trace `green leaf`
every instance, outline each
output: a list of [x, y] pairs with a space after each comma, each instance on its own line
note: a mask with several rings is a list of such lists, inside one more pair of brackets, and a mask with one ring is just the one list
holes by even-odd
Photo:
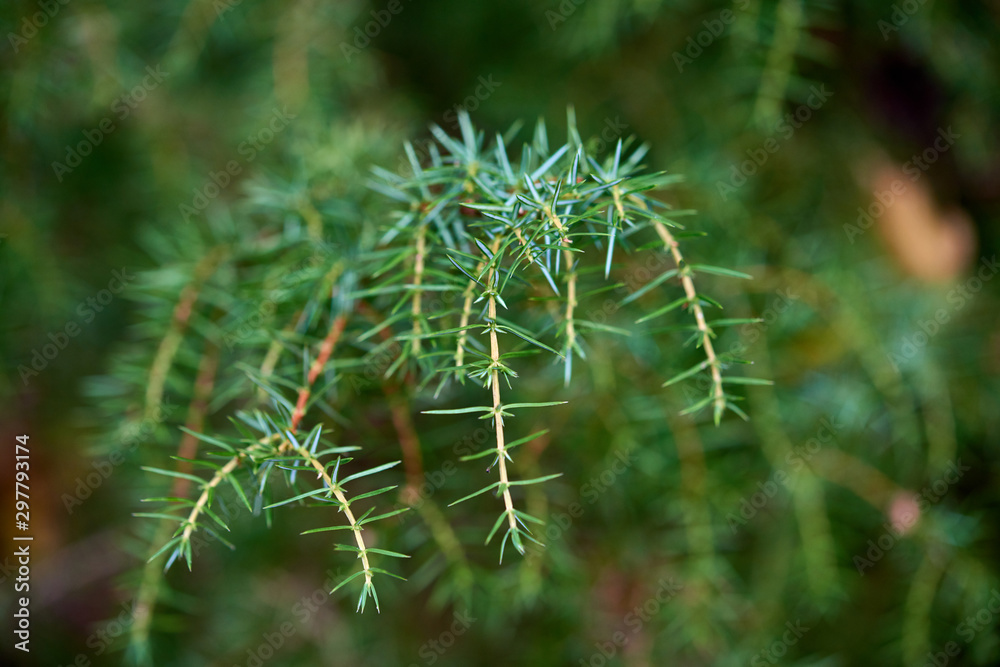
[[360, 570], [346, 578], [332, 589], [329, 594], [332, 595], [338, 590], [345, 585], [360, 576], [365, 574], [365, 570]]
[[343, 485], [353, 480], [361, 478], [370, 475], [378, 473], [396, 466], [401, 462], [399, 460], [378, 466], [352, 475], [339, 481], [339, 485]]
[[545, 525], [545, 521], [521, 511], [514, 510], [515, 515], [523, 520], [530, 521], [543, 526]]
[[532, 479], [526, 480], [512, 481], [508, 482], [508, 486], [513, 486], [530, 485], [544, 482], [562, 476], [562, 473], [556, 473]]
[[440, 410], [434, 410], [422, 411], [422, 414], [458, 414], [478, 412], [492, 412], [494, 408], [490, 407], [477, 406], [479, 407], [472, 407], [456, 409]]
[[[506, 444], [504, 448], [507, 451], [531, 441], [543, 435], [547, 434], [550, 430], [546, 429]], [[498, 454], [497, 448], [489, 448], [474, 454], [460, 457], [460, 461], [469, 461], [485, 457], [492, 454], [494, 455]]]
[[497, 330], [511, 333], [523, 340], [553, 353], [562, 358], [562, 355], [554, 349], [517, 330], [510, 326], [497, 325]]
[[232, 474], [226, 475], [227, 480], [248, 509], [252, 512], [252, 507], [240, 484], [236, 480]]
[[565, 404], [569, 401], [555, 401], [553, 402], [527, 403], [517, 403], [502, 405], [501, 409], [505, 410], [508, 409], [527, 408], [546, 407]]
[[166, 551], [171, 547], [178, 543], [183, 537], [179, 536], [171, 539], [166, 543], [151, 556], [147, 559], [146, 563], [151, 562]]
[[176, 478], [181, 478], [196, 482], [200, 486], [204, 485], [207, 482], [203, 479], [194, 475], [175, 471], [166, 470], [154, 467], [142, 466], [141, 469], [145, 471]]
[[395, 510], [371, 517], [359, 519], [355, 524], [359, 527], [377, 521], [401, 514], [410, 510], [412, 508], [405, 507]]
[[619, 335], [631, 336], [631, 332], [625, 329], [608, 325], [585, 320], [574, 320], [575, 325], [578, 327], [585, 327]]
[[385, 487], [372, 491], [366, 492], [353, 497], [350, 501], [353, 502], [357, 500], [375, 496], [388, 491], [398, 488], [398, 485], [394, 485]]
[[730, 402], [726, 402], [726, 407], [731, 410], [739, 416], [745, 421], [749, 421], [749, 416], [738, 406]]
[[499, 480], [473, 493], [463, 497], [453, 502], [448, 505], [450, 507], [458, 504], [472, 498], [490, 491], [496, 488], [500, 485]]
[[761, 385], [766, 386], [775, 384], [772, 380], [741, 376], [728, 376], [723, 378], [724, 383], [732, 384], [753, 385]]
[[371, 572], [376, 573], [387, 575], [406, 582], [406, 579], [400, 575], [384, 570], [384, 569], [372, 567], [370, 570]]
[[155, 497], [151, 498], [144, 498], [139, 502], [157, 502], [180, 503], [188, 505], [196, 505], [195, 501], [186, 498], [172, 497]]
[[683, 305], [688, 302], [688, 297], [684, 296], [677, 299], [666, 306], [644, 316], [637, 320], [636, 323], [641, 323], [663, 315]]
[[[223, 528], [227, 531], [231, 531], [228, 527], [215, 513], [208, 505], [204, 505], [202, 509], [203, 512], [211, 518]], [[208, 526], [205, 526], [206, 530], [209, 530]]]
[[368, 548], [365, 550], [369, 553], [375, 553], [391, 557], [402, 558], [410, 558], [410, 555], [392, 551], [376, 548]]
[[497, 519], [494, 525], [488, 534], [484, 544], [488, 545], [504, 521], [508, 519], [508, 514], [505, 510]]
[[728, 319], [720, 319], [707, 322], [708, 327], [720, 327], [735, 326], [745, 324], [755, 324], [763, 322], [763, 319], [759, 318], [730, 318]]
[[229, 452], [233, 452], [235, 451], [232, 445], [226, 443], [216, 438], [211, 437], [204, 434], [193, 431], [183, 426], [179, 426], [180, 430], [202, 441], [221, 447]]
[[353, 527], [349, 525], [340, 525], [336, 526], [333, 526], [311, 529], [304, 531], [299, 534], [303, 535], [322, 532], [326, 532], [338, 530], [353, 530]]
[[467, 277], [473, 282], [479, 285], [485, 289], [487, 287], [482, 283], [463, 267], [449, 254], [445, 253], [446, 258]]
[[705, 360], [665, 381], [661, 386], [664, 387], [668, 386], [692, 376], [708, 367], [709, 363]]
[[329, 492], [328, 488], [325, 487], [317, 489], [311, 490], [287, 499], [265, 506], [263, 509], [269, 509], [288, 504], [309, 497]]
[[695, 413], [699, 411], [716, 399], [712, 394], [681, 411], [679, 414], [686, 415]]
[[689, 264], [688, 266], [693, 270], [697, 272], [714, 274], [729, 277], [744, 279], [753, 279], [753, 276], [745, 273], [722, 267], [700, 264]]
[[183, 516], [173, 515], [162, 513], [133, 513], [132, 516], [140, 518], [152, 518], [177, 521], [181, 523], [188, 523], [188, 516]]
[[659, 275], [634, 292], [623, 299], [619, 305], [625, 305], [639, 298], [648, 292], [671, 278], [675, 277], [678, 273], [678, 269], [671, 269]]

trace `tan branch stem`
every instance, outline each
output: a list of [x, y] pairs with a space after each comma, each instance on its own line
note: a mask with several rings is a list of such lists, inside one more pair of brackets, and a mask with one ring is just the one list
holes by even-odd
[[[500, 382], [499, 377], [500, 356], [496, 328], [496, 321], [497, 313], [495, 296], [491, 293], [489, 297], [488, 308], [488, 317], [492, 323], [490, 327], [490, 340], [492, 367], [490, 378], [492, 389], [495, 426], [498, 455], [498, 463], [500, 482], [510, 529], [516, 531], [516, 522], [506, 466], [506, 458], [503, 422], [501, 412]], [[487, 283], [492, 289], [494, 270], [491, 269]]]
[[[703, 309], [698, 301], [697, 294], [690, 272], [684, 267], [684, 259], [679, 249], [679, 245], [665, 225], [653, 219], [654, 228], [670, 252], [677, 266], [682, 285], [690, 307], [696, 321], [697, 328], [701, 332], [702, 344], [711, 372], [715, 413], [720, 416], [725, 407], [725, 399], [721, 371], [721, 364], [714, 350], [711, 340], [711, 333], [706, 321]], [[620, 207], [620, 202], [616, 195], [616, 204]], [[617, 193], [617, 187], [612, 190]]]
[[[293, 413], [289, 430], [293, 433], [297, 431], [299, 424], [305, 413], [305, 409], [311, 394], [312, 386], [328, 361], [336, 344], [346, 325], [346, 317], [343, 313], [334, 318], [329, 331], [321, 346], [317, 357], [314, 361], [308, 374], [306, 385], [300, 388], [296, 405]], [[281, 446], [286, 448], [288, 442]]]
[[354, 534], [357, 545], [360, 551], [360, 556], [365, 574], [366, 584], [370, 584], [373, 575], [368, 558], [367, 551], [362, 534], [362, 529], [356, 525], [356, 520], [348, 500], [339, 486], [334, 484], [332, 479], [321, 462], [317, 459], [304, 447], [292, 447], [295, 452], [317, 470], [318, 475], [332, 491], [334, 495], [342, 507], [346, 518]]
[[[418, 336], [421, 332], [420, 318], [422, 305], [422, 292], [421, 288], [424, 270], [426, 246], [426, 227], [422, 225], [417, 229], [416, 250], [414, 265], [414, 292], [412, 304], [413, 328], [413, 333]], [[420, 339], [415, 337], [412, 341], [412, 352], [414, 356], [419, 355], [421, 348]]]

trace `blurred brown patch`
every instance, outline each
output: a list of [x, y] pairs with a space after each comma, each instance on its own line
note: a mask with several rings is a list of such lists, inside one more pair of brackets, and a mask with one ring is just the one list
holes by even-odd
[[927, 174], [922, 174], [915, 180], [895, 165], [883, 164], [874, 169], [869, 184], [875, 196], [892, 197], [877, 220], [877, 226], [889, 250], [903, 270], [910, 275], [927, 282], [947, 282], [953, 280], [967, 268], [976, 248], [976, 236], [971, 220], [963, 210], [955, 208], [942, 212], [938, 210], [927, 184]]

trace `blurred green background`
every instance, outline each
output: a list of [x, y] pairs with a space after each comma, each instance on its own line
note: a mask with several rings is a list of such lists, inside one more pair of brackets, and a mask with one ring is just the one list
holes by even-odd
[[[481, 546], [482, 523], [454, 518], [468, 572], [444, 561], [429, 528], [411, 518], [386, 542], [414, 554], [405, 582], [381, 589], [382, 613], [354, 614], [352, 597], [324, 595], [326, 577], [351, 564], [322, 541], [296, 537], [306, 522], [272, 526], [238, 516], [233, 553], [216, 544], [199, 554], [193, 574], [176, 567], [151, 632], [157, 665], [577, 665], [1000, 665], [998, 449], [1000, 437], [997, 227], [1000, 203], [1000, 3], [990, 2], [751, 0], [570, 0], [543, 2], [200, 0], [156, 3], [15, 1], [3, 4], [0, 242], [0, 386], [3, 452], [24, 432], [31, 437], [32, 652], [21, 654], [8, 633], [0, 652], [7, 664], [120, 664], [145, 545], [134, 517], [148, 480], [139, 468], [179, 441], [186, 403], [135, 430], [134, 402], [171, 310], [183, 286], [175, 267], [193, 267], [212, 236], [250, 229], [256, 219], [335, 230], [386, 217], [387, 204], [365, 186], [370, 166], [403, 167], [402, 141], [425, 145], [430, 122], [456, 133], [459, 106], [489, 133], [544, 117], [555, 136], [565, 131], [567, 105], [574, 105], [581, 131], [607, 152], [619, 136], [635, 135], [653, 146], [646, 164], [687, 178], [665, 198], [700, 212], [689, 225], [709, 235], [687, 243], [688, 256], [752, 273], [754, 282], [712, 286], [734, 316], [763, 316], [764, 323], [725, 334], [722, 349], [737, 347], [776, 385], [747, 391], [751, 421], [727, 420], [719, 427], [678, 418], [687, 390], [661, 390], [658, 379], [685, 367], [676, 349], [637, 339], [607, 340], [559, 398], [573, 407], [537, 419], [553, 436], [518, 465], [565, 474], [527, 502], [550, 521], [545, 552], [495, 565], [495, 548]], [[466, 432], [417, 415], [426, 471], [439, 470]], [[12, 520], [3, 520], [3, 611], [13, 612]], [[386, 408], [377, 394], [347, 410], [377, 433], [385, 432]], [[440, 507], [471, 488], [463, 473], [448, 478], [434, 496]], [[13, 517], [13, 454], [3, 463], [3, 517]], [[623, 473], [607, 474], [621, 450], [633, 458]], [[199, 366], [182, 349], [179, 363], [192, 380]], [[388, 437], [374, 446], [382, 460], [397, 456]], [[231, 394], [211, 400], [220, 425]], [[638, 260], [619, 277], [645, 282]], [[166, 291], [158, 307], [143, 290], [152, 284]], [[167, 383], [164, 405], [183, 389]]]

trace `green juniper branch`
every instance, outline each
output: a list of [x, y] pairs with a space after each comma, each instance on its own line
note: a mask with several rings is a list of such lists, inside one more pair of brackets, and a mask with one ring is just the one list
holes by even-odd
[[[679, 180], [661, 173], [643, 174], [640, 162], [649, 148], [619, 139], [613, 155], [598, 160], [580, 140], [571, 110], [567, 143], [552, 149], [543, 121], [514, 161], [501, 134], [489, 146], [465, 113], [460, 114], [458, 139], [432, 126], [436, 144], [423, 164], [407, 144], [410, 173], [404, 177], [375, 167], [371, 188], [399, 205], [374, 247], [362, 240], [375, 234], [350, 235], [313, 270], [294, 272], [279, 304], [283, 327], [233, 346], [224, 367], [242, 372], [258, 388], [231, 420], [239, 435], [190, 434], [216, 448], [196, 463], [213, 471], [209, 478], [148, 466], [151, 472], [198, 485], [198, 497], [157, 498], [168, 505], [165, 512], [140, 515], [180, 524], [152, 558], [168, 551], [167, 568], [182, 557], [191, 568], [193, 535], [202, 529], [228, 544], [215, 529], [230, 529], [212, 508], [219, 489], [226, 481], [254, 514], [302, 502], [331, 504], [344, 513], [345, 522], [304, 532], [352, 531], [354, 545], [335, 548], [356, 552], [362, 568], [339, 583], [335, 589], [363, 577], [357, 608], [362, 612], [369, 597], [380, 607], [373, 583], [375, 574], [391, 574], [372, 565], [371, 554], [405, 559], [406, 554], [370, 547], [365, 528], [411, 508], [412, 492], [402, 508], [374, 515], [374, 507], [358, 514], [355, 503], [398, 487], [391, 485], [354, 495], [344, 485], [366, 476], [386, 473], [399, 462], [378, 464], [339, 478], [357, 447], [319, 445], [327, 431], [315, 409], [337, 418], [328, 398], [352, 399], [335, 391], [345, 368], [374, 368], [376, 355], [395, 354], [378, 382], [411, 386], [418, 401], [423, 387], [437, 378], [436, 396], [471, 377], [491, 392], [491, 405], [423, 411], [432, 414], [477, 414], [492, 421], [496, 446], [463, 457], [465, 461], [491, 456], [499, 479], [450, 504], [491, 492], [502, 499], [503, 508], [485, 542], [506, 526], [500, 549], [501, 563], [508, 540], [524, 555], [526, 541], [537, 542], [527, 524], [545, 525], [543, 520], [515, 508], [513, 486], [534, 486], [560, 476], [552, 473], [514, 480], [510, 467], [512, 450], [545, 434], [546, 430], [511, 440], [504, 420], [516, 411], [564, 404], [559, 400], [502, 403], [501, 382], [515, 393], [513, 359], [550, 353], [563, 365], [562, 386], [571, 384], [574, 356], [584, 361], [590, 335], [628, 332], [580, 318], [587, 297], [608, 288], [617, 248], [633, 254], [644, 249], [643, 235], [654, 235], [677, 265], [628, 296], [621, 306], [651, 298], [653, 289], [676, 279], [684, 295], [668, 304], [639, 311], [638, 324], [686, 305], [695, 319], [693, 342], [704, 350], [705, 360], [665, 382], [669, 384], [706, 372], [710, 377], [711, 393], [684, 412], [712, 405], [717, 424], [727, 407], [742, 415], [722, 386], [725, 381], [752, 383], [752, 379], [724, 377], [725, 363], [713, 348], [714, 327], [731, 326], [741, 320], [708, 321], [703, 307], [716, 303], [694, 289], [694, 273], [749, 277], [729, 269], [686, 263], [675, 234], [677, 212], [648, 194]], [[167, 387], [166, 373], [190, 323], [198, 322], [199, 293], [206, 292], [205, 307], [218, 307], [228, 292], [212, 281], [244, 274], [251, 305], [240, 309], [227, 303], [232, 319], [242, 323], [274, 287], [273, 260], [298, 246], [272, 231], [245, 243], [220, 243], [205, 252], [179, 298], [167, 336], [152, 365], [150, 387]], [[322, 210], [310, 203], [299, 243], [314, 243]], [[375, 325], [346, 346], [339, 344], [358, 311]], [[292, 495], [275, 501], [271, 489], [279, 471]], [[301, 489], [296, 475], [315, 472], [321, 487]], [[246, 349], [261, 353], [262, 361], [243, 362]], [[299, 347], [301, 366], [282, 359]], [[366, 341], [377, 333], [384, 339], [372, 348]], [[190, 335], [220, 336], [219, 332], [196, 330]], [[486, 343], [469, 333], [481, 327]], [[414, 436], [406, 447], [420, 447]]]

